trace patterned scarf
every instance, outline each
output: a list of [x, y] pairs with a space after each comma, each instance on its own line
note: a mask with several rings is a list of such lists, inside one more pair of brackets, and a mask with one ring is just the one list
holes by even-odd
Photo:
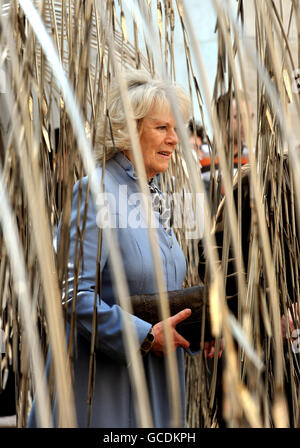
[[148, 183], [151, 194], [152, 207], [154, 211], [159, 213], [160, 217], [160, 221], [165, 230], [166, 230], [170, 233], [173, 222], [172, 204], [172, 200], [170, 195], [163, 195], [154, 183], [152, 183], [152, 178]]

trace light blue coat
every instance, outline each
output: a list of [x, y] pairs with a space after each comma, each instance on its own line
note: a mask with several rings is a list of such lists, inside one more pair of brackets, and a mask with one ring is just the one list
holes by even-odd
[[[134, 408], [134, 399], [127, 368], [127, 363], [123, 339], [122, 310], [117, 303], [112, 286], [111, 272], [107, 242], [104, 237], [102, 248], [101, 261], [102, 283], [102, 298], [98, 303], [96, 353], [96, 371], [92, 406], [91, 427], [137, 427]], [[107, 162], [105, 173], [105, 191], [112, 194], [115, 199], [117, 228], [115, 230], [128, 282], [130, 295], [152, 293], [157, 292], [152, 257], [147, 228], [119, 228], [120, 221], [124, 224], [128, 216], [134, 217], [134, 205], [123, 206], [128, 197], [123, 197], [119, 205], [119, 185], [127, 186], [127, 196], [139, 192], [138, 181], [134, 174], [134, 167], [124, 154], [120, 153]], [[78, 337], [77, 342], [77, 358], [74, 363], [75, 379], [75, 395], [78, 427], [87, 427], [88, 408], [87, 403], [90, 351], [96, 268], [98, 232], [95, 207], [90, 193], [88, 204], [84, 236], [83, 255], [79, 279], [76, 308]], [[170, 415], [167, 378], [164, 358], [159, 358], [149, 352], [143, 359], [152, 409], [154, 425], [158, 427], [170, 427]], [[172, 230], [171, 235], [160, 225], [158, 233], [160, 252], [167, 290], [181, 289], [186, 270], [186, 262]], [[72, 300], [73, 289], [73, 265], [75, 257], [76, 224], [77, 216], [77, 202], [80, 189], [78, 183], [74, 186], [71, 216], [69, 274], [69, 285], [68, 298]], [[182, 426], [184, 426], [185, 418], [184, 353], [182, 348], [178, 348], [176, 353], [178, 371], [180, 383]], [[151, 328], [150, 324], [132, 315], [140, 345]], [[85, 177], [82, 181], [81, 221], [84, 214], [86, 189], [88, 181]]]

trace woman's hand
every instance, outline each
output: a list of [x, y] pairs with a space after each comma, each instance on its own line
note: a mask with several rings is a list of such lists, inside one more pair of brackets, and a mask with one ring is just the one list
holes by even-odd
[[[170, 326], [173, 350], [174, 350], [178, 347], [181, 347], [185, 349], [188, 349], [190, 345], [189, 341], [182, 337], [176, 330], [176, 325], [188, 318], [191, 314], [191, 310], [187, 308], [174, 315], [165, 320], [169, 321]], [[153, 326], [154, 341], [150, 351], [154, 352], [158, 356], [163, 356], [166, 352], [166, 344], [164, 332], [163, 327], [163, 320]]]
[[299, 322], [299, 311], [297, 302], [296, 304], [293, 303], [289, 309], [288, 307], [288, 323], [285, 315], [282, 315], [281, 320], [282, 337], [284, 338], [288, 338], [288, 332], [287, 330], [289, 326], [289, 328], [292, 339], [295, 339], [296, 337], [294, 332], [295, 330], [294, 320], [292, 316], [292, 311], [295, 318], [295, 320]]
[[[215, 351], [215, 340], [213, 340], [204, 343], [204, 352], [206, 358], [211, 359], [214, 357]], [[220, 358], [224, 349], [224, 340], [222, 337], [220, 340], [219, 349], [218, 358]]]

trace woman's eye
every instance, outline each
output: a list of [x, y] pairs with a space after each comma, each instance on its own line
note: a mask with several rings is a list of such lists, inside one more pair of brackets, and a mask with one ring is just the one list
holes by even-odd
[[166, 126], [158, 126], [157, 129], [164, 130], [166, 129]]

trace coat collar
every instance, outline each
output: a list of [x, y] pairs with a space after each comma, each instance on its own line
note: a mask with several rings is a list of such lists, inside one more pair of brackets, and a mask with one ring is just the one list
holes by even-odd
[[[118, 152], [114, 158], [117, 163], [125, 170], [128, 176], [135, 180], [139, 180], [136, 174], [134, 166], [131, 162], [124, 154], [121, 150], [120, 152]], [[160, 191], [157, 187], [154, 181], [154, 177], [147, 181], [150, 188], [151, 187], [156, 188], [160, 193]]]
[[121, 151], [117, 153], [115, 157], [116, 162], [125, 170], [129, 177], [130, 177], [135, 180], [137, 180], [137, 178], [134, 167], [130, 160], [126, 157], [122, 151]]

